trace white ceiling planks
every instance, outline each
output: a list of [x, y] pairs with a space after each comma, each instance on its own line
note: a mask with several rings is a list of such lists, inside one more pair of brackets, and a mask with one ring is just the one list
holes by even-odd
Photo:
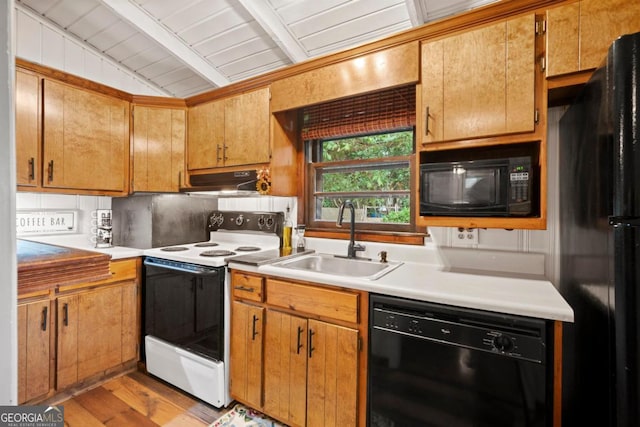
[[487, 4], [495, 0], [187, 0], [178, 2], [174, 0], [16, 0], [16, 8], [23, 8], [41, 16], [63, 31], [131, 71], [171, 96], [185, 98], [315, 57], [376, 40], [427, 22]]

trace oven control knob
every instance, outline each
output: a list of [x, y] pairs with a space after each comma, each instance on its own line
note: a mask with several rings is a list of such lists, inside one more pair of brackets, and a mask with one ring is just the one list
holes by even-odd
[[241, 226], [244, 222], [244, 218], [242, 214], [241, 214], [237, 216], [235, 220], [235, 224], [238, 226]]
[[270, 216], [266, 219], [266, 224], [267, 228], [269, 228], [273, 227], [274, 223], [274, 218]]
[[260, 216], [257, 221], [258, 222], [258, 226], [261, 230], [265, 225], [265, 220], [264, 216]]
[[499, 335], [494, 338], [492, 342], [494, 349], [495, 349], [501, 352], [507, 352], [511, 351], [514, 347], [513, 341], [510, 337], [503, 335]]

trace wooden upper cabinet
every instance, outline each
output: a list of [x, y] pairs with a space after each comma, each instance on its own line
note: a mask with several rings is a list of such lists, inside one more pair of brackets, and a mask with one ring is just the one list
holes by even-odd
[[268, 163], [270, 155], [270, 116], [269, 103], [270, 91], [268, 87], [245, 93], [225, 99], [225, 140], [223, 154], [225, 166], [231, 166], [249, 164]]
[[269, 163], [270, 153], [270, 117], [269, 102], [270, 92], [269, 88], [263, 88], [227, 98], [206, 103], [188, 108], [188, 119], [187, 162], [189, 171], [222, 167], [265, 163]]
[[271, 108], [272, 112], [284, 111], [355, 95], [376, 91], [387, 88], [417, 83], [419, 79], [419, 42], [414, 41], [332, 64], [298, 74], [273, 82], [271, 86], [272, 90]]
[[163, 108], [135, 105], [133, 109], [133, 166], [131, 191], [160, 192], [178, 192], [184, 173], [184, 151], [186, 132], [186, 114], [184, 109]]
[[547, 10], [547, 76], [549, 77], [596, 68], [602, 63], [612, 42], [619, 36], [640, 31], [640, 6], [636, 0], [584, 0], [566, 4]]
[[422, 43], [422, 92], [421, 117], [422, 129], [419, 133], [422, 143], [457, 140], [535, 131], [535, 15], [529, 14], [438, 40]]
[[16, 162], [17, 186], [35, 187], [39, 185], [40, 179], [40, 116], [39, 112], [40, 100], [40, 77], [17, 69], [16, 76]]
[[44, 79], [43, 167], [44, 171], [43, 186], [50, 188], [88, 190], [124, 193], [128, 191], [129, 159], [129, 103], [122, 100], [50, 80]]
[[225, 123], [224, 119], [225, 109], [225, 104], [224, 100], [218, 100], [188, 108], [187, 145], [187, 166], [188, 170], [208, 169], [223, 166], [222, 157], [222, 149], [224, 145], [225, 131]]

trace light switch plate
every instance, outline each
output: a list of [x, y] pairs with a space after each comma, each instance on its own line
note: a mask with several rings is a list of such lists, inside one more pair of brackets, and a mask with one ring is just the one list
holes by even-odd
[[478, 228], [464, 228], [461, 227], [457, 228], [451, 228], [451, 238], [452, 246], [467, 246], [476, 245], [479, 243], [478, 234]]

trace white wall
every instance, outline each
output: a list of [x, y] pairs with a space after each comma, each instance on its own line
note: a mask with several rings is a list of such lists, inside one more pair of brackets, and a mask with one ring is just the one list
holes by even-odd
[[0, 356], [0, 405], [15, 405], [17, 401], [17, 328], [16, 323], [17, 275], [15, 229], [15, 145], [13, 84], [14, 86], [13, 0], [0, 3], [0, 202], [0, 342], [4, 343]]
[[[558, 266], [556, 260], [556, 255], [558, 251], [557, 244], [559, 214], [558, 209], [559, 202], [558, 197], [558, 173], [559, 121], [566, 107], [549, 108], [548, 118], [547, 163], [548, 182], [547, 189], [547, 230], [516, 230], [494, 229], [479, 229], [478, 245], [468, 246], [472, 248], [525, 253], [541, 253], [545, 255], [545, 276], [554, 283], [558, 275]], [[429, 230], [432, 236], [434, 243], [440, 247], [452, 247], [451, 228], [439, 227], [431, 227]]]
[[43, 209], [78, 210], [78, 223], [77, 234], [91, 234], [91, 212], [97, 209], [111, 209], [111, 197], [101, 196], [89, 196], [43, 193], [32, 193], [18, 192], [16, 195], [16, 205], [18, 209], [36, 210]]
[[136, 95], [169, 96], [166, 92], [147, 81], [141, 79], [81, 41], [70, 37], [40, 16], [21, 5], [16, 4], [16, 21], [15, 25], [16, 41], [16, 56], [20, 58], [56, 69], [119, 89]]

